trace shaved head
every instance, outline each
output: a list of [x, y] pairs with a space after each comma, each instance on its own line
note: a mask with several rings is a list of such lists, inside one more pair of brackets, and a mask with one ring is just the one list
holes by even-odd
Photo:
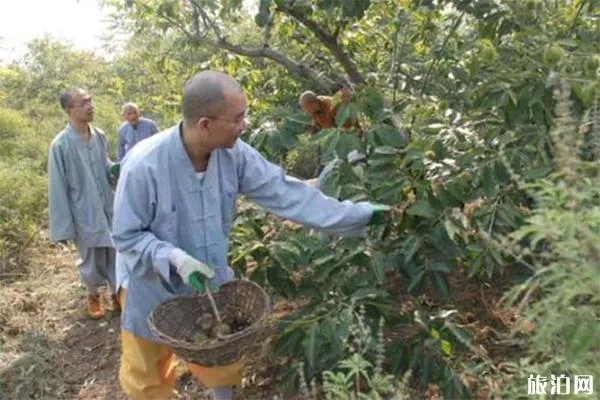
[[136, 103], [130, 102], [128, 102], [124, 104], [121, 109], [121, 113], [124, 114], [128, 111], [132, 110], [138, 112], [139, 112], [139, 108]]
[[201, 117], [212, 116], [227, 104], [226, 99], [228, 94], [232, 93], [236, 94], [243, 93], [241, 87], [235, 79], [224, 73], [213, 71], [204, 71], [197, 74], [186, 83], [183, 94], [183, 114], [184, 124], [188, 126], [192, 126], [198, 122]]
[[299, 104], [301, 105], [305, 103], [315, 103], [319, 100], [317, 96], [314, 92], [310, 91], [305, 91], [300, 95], [299, 100]]
[[65, 112], [72, 105], [74, 97], [78, 95], [82, 95], [87, 93], [84, 89], [78, 88], [73, 87], [66, 90], [60, 97], [60, 103], [61, 107]]

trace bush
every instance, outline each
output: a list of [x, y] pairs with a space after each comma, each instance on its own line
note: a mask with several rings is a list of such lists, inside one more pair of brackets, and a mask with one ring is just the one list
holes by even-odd
[[296, 177], [304, 179], [309, 179], [316, 176], [316, 172], [320, 164], [319, 155], [319, 145], [311, 140], [308, 134], [300, 135], [296, 145], [286, 155], [284, 162], [284, 167], [288, 173]]
[[24, 269], [26, 250], [31, 243], [37, 231], [37, 227], [46, 220], [47, 190], [47, 179], [35, 170], [34, 166], [24, 161], [14, 163], [4, 161], [0, 163], [0, 279], [11, 279], [22, 273]]
[[46, 140], [40, 140], [40, 136], [36, 134], [27, 120], [21, 113], [13, 110], [0, 108], [0, 158], [3, 160], [13, 160], [17, 161], [27, 159], [35, 164], [35, 166], [40, 172], [45, 171], [46, 149]]
[[[511, 303], [518, 303], [523, 312], [521, 320], [517, 328], [520, 332], [529, 331], [529, 353], [527, 358], [522, 360], [518, 373], [522, 376], [539, 374], [545, 376], [565, 374], [573, 379], [573, 375], [587, 375], [600, 376], [600, 281], [598, 277], [600, 262], [600, 174], [586, 174], [575, 150], [580, 140], [576, 137], [569, 98], [570, 88], [564, 88], [557, 109], [557, 125], [552, 134], [558, 166], [556, 173], [550, 177], [525, 187], [537, 201], [538, 206], [522, 228], [513, 233], [505, 243], [507, 249], [512, 249], [517, 258], [531, 268], [535, 274], [526, 282], [514, 288], [507, 298]], [[522, 379], [504, 395], [511, 397], [524, 388]], [[600, 119], [593, 122], [597, 131]], [[528, 325], [531, 329], [519, 329]]]
[[333, 369], [324, 371], [322, 375], [322, 394], [320, 398], [315, 380], [306, 381], [303, 364], [298, 365], [299, 388], [303, 398], [312, 399], [324, 398], [328, 400], [347, 399], [380, 400], [386, 398], [392, 398], [399, 400], [414, 398], [414, 394], [408, 384], [410, 372], [406, 373], [401, 380], [384, 371], [383, 364], [386, 357], [385, 350], [385, 341], [383, 333], [384, 321], [380, 319], [378, 329], [375, 333], [365, 318], [365, 310], [362, 306], [357, 313], [350, 309], [351, 321], [348, 337], [344, 338], [344, 349], [347, 356], [338, 362]]

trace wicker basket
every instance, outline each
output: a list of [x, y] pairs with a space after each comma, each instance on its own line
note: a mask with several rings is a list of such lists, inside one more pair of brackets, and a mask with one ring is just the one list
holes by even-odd
[[193, 341], [194, 335], [198, 333], [199, 327], [195, 324], [198, 317], [206, 313], [213, 313], [208, 297], [204, 295], [180, 296], [172, 298], [162, 303], [153, 310], [148, 321], [151, 331], [163, 342], [171, 347], [175, 354], [187, 362], [209, 367], [226, 365], [236, 362], [244, 355], [244, 351], [260, 340], [266, 320], [271, 310], [271, 302], [269, 296], [260, 286], [253, 282], [245, 280], [236, 280], [223, 284], [213, 296], [221, 317], [224, 322], [231, 325], [234, 320], [248, 322], [249, 326], [241, 331], [219, 338], [212, 339], [199, 343]]

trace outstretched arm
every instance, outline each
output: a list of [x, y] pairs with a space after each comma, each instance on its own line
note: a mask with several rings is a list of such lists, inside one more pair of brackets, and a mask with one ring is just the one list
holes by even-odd
[[241, 192], [268, 210], [279, 216], [324, 232], [333, 233], [349, 236], [361, 236], [364, 232], [364, 228], [372, 216], [372, 208], [370, 203], [364, 202], [355, 203], [348, 201], [341, 201], [324, 195], [321, 191], [295, 178], [286, 175], [280, 167], [267, 161], [253, 148], [240, 140], [236, 146], [239, 158], [238, 171]]

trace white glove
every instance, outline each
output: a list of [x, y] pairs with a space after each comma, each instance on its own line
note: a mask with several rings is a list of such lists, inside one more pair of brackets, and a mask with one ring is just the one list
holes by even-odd
[[197, 272], [205, 276], [206, 278], [211, 279], [216, 275], [212, 268], [192, 257], [179, 248], [174, 248], [169, 254], [169, 261], [176, 269], [178, 273], [183, 279], [185, 283], [190, 284], [189, 278], [193, 273]]

